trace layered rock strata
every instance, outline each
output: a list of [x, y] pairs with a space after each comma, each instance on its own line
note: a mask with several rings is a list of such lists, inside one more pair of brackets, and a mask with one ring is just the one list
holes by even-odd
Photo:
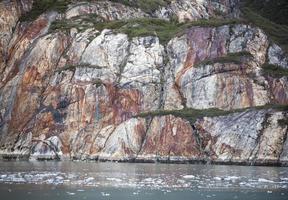
[[157, 35], [131, 37], [126, 33], [116, 30], [91, 28], [79, 30], [72, 27], [68, 32], [60, 29], [51, 31], [51, 24], [56, 20], [76, 19], [88, 15], [95, 14], [105, 21], [137, 19], [155, 17], [167, 20], [176, 15], [178, 22], [184, 22], [215, 17], [220, 11], [224, 17], [239, 17], [238, 1], [174, 1], [150, 13], [118, 3], [108, 1], [71, 3], [64, 14], [49, 10], [31, 22], [20, 22], [19, 17], [31, 9], [32, 1], [6, 1], [0, 2], [0, 55], [0, 153], [3, 158], [60, 159], [80, 159], [153, 162], [194, 162], [284, 165], [288, 163], [288, 143], [287, 139], [288, 125], [288, 76], [275, 77], [265, 74], [264, 64], [272, 64], [287, 70], [287, 58], [285, 52], [260, 29], [243, 23], [212, 26], [188, 26], [185, 30], [171, 38], [167, 44], [162, 43]]

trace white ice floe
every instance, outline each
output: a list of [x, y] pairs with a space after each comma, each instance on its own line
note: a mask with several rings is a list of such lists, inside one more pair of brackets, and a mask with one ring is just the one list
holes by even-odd
[[[232, 174], [214, 173], [200, 174], [193, 171], [186, 171], [168, 174], [154, 173], [145, 173], [139, 172], [136, 177], [132, 172], [132, 176], [128, 173], [119, 174], [119, 172], [113, 174], [105, 172], [97, 173], [91, 173], [85, 170], [85, 172], [41, 171], [20, 171], [8, 172], [6, 171], [0, 172], [0, 184], [39, 184], [62, 185], [86, 186], [93, 187], [119, 187], [140, 189], [147, 188], [158, 189], [165, 193], [168, 193], [170, 189], [180, 190], [186, 188], [190, 189], [203, 188], [226, 188], [257, 189], [265, 189], [265, 191], [273, 191], [276, 189], [288, 189], [288, 179], [287, 172], [284, 171], [281, 175], [274, 176], [256, 176], [248, 176], [245, 174], [238, 174], [233, 172]], [[67, 192], [68, 195], [74, 195], [81, 190], [73, 192]], [[108, 196], [111, 194], [103, 192], [101, 196]], [[137, 196], [137, 192], [132, 194]]]
[[101, 192], [101, 195], [104, 196], [110, 196], [110, 194], [109, 193]]
[[96, 179], [93, 177], [88, 177], [90, 178], [86, 178], [84, 181], [84, 183], [87, 183], [92, 181]]
[[213, 179], [217, 181], [221, 181], [223, 179], [220, 177], [214, 177]]
[[75, 195], [75, 193], [71, 192], [65, 192], [69, 195]]
[[188, 179], [194, 179], [196, 177], [193, 175], [184, 175], [183, 178]]
[[259, 182], [272, 183], [273, 183], [275, 182], [267, 179], [261, 178], [259, 178], [258, 181]]
[[122, 180], [118, 178], [106, 178], [106, 180], [120, 182], [122, 182]]
[[154, 182], [154, 179], [150, 177], [148, 178], [146, 178], [142, 181], [147, 182]]
[[56, 179], [61, 180], [65, 179], [61, 176], [56, 176]]
[[224, 178], [224, 180], [228, 181], [232, 180], [231, 181], [235, 180], [240, 179], [240, 177], [234, 176], [228, 176]]

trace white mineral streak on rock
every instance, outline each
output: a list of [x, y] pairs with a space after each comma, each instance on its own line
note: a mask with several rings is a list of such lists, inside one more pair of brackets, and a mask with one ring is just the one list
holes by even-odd
[[102, 152], [99, 156], [100, 159], [117, 160], [127, 159], [135, 158], [140, 149], [142, 144], [141, 141], [142, 141], [144, 136], [143, 123], [144, 123], [143, 119], [131, 119], [127, 121], [118, 126], [108, 139], [104, 148]]
[[163, 58], [164, 50], [163, 46], [159, 43], [159, 39], [156, 37], [149, 36], [151, 37], [145, 37], [133, 38], [131, 42], [131, 46], [129, 50], [129, 56], [127, 60], [127, 63], [124, 67], [121, 77], [121, 82], [120, 80], [121, 87], [129, 89], [129, 88], [136, 89], [143, 94], [143, 103], [142, 107], [143, 111], [154, 110], [158, 109], [159, 105], [161, 84], [161, 71], [163, 67]]

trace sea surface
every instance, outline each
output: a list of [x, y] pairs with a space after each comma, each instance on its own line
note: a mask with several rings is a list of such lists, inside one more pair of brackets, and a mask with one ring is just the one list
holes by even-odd
[[105, 163], [91, 162], [75, 162], [69, 161], [65, 162], [45, 161], [40, 162], [18, 161], [0, 161], [0, 200], [42, 200], [91, 199], [96, 200], [107, 199], [124, 200], [137, 199], [142, 200], [147, 199], [164, 200], [196, 200], [207, 199], [228, 200], [239, 199], [250, 200], [254, 199], [269, 200], [278, 199], [288, 200], [288, 167], [282, 167], [235, 166], [210, 165], [174, 164], [150, 164], [128, 163], [113, 163], [109, 162]]

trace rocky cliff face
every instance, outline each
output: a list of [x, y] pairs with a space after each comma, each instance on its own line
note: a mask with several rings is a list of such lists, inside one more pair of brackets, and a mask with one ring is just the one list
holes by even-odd
[[[187, 162], [196, 161], [218, 163], [273, 164], [288, 164], [288, 109], [288, 80], [286, 72], [288, 68], [288, 58], [280, 46], [273, 42], [263, 30], [243, 21], [228, 20], [241, 17], [237, 0], [208, 1], [204, 0], [188, 1], [184, 0], [170, 1], [164, 5], [159, 5], [153, 12], [112, 1], [85, 1], [78, 3], [71, 1], [64, 13], [50, 8], [34, 20], [22, 22], [19, 18], [33, 8], [32, 0], [19, 1], [5, 0], [0, 3], [0, 130], [1, 154], [3, 158], [60, 159], [90, 159], [97, 160]], [[162, 26], [173, 26], [182, 28], [164, 43], [162, 37], [174, 30], [158, 32]], [[148, 33], [140, 22], [150, 19], [149, 28], [157, 20], [156, 30]], [[273, 66], [274, 71], [267, 73], [267, 66]], [[274, 76], [275, 69], [284, 73]]]

